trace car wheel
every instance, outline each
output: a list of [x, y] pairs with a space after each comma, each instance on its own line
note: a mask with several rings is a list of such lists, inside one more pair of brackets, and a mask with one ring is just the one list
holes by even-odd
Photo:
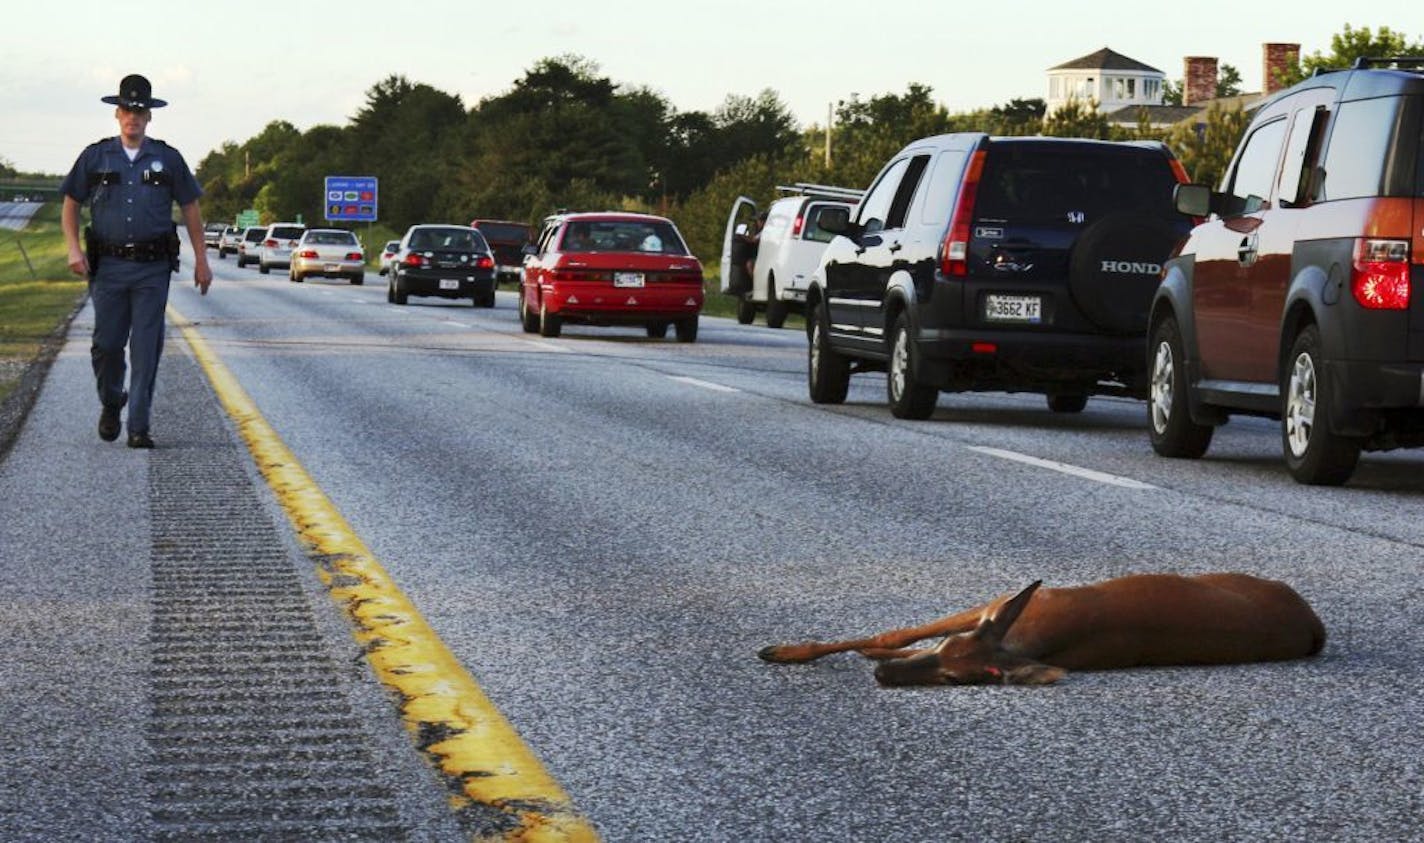
[[296, 283], [302, 283], [305, 279], [305, 275], [292, 269], [293, 270], [289, 270], [289, 281]]
[[262, 274], [270, 274], [270, 269], [266, 263], [259, 260], [259, 272]]
[[1089, 398], [1086, 394], [1068, 393], [1066, 394], [1048, 394], [1047, 399], [1047, 405], [1052, 412], [1070, 414], [1082, 412], [1085, 408]]
[[393, 280], [388, 280], [387, 291], [387, 303], [394, 303], [394, 284]]
[[649, 338], [659, 339], [666, 337], [669, 326], [668, 322], [653, 322], [646, 325], [646, 333]]
[[548, 338], [556, 338], [560, 336], [562, 327], [562, 319], [558, 314], [548, 313], [546, 303], [541, 303], [539, 331], [540, 336]]
[[1311, 324], [1296, 337], [1289, 356], [1282, 389], [1283, 402], [1281, 428], [1285, 460], [1292, 475], [1298, 482], [1310, 485], [1339, 485], [1348, 480], [1357, 464], [1362, 444], [1360, 439], [1337, 435], [1329, 429], [1331, 385], [1328, 374], [1321, 364], [1319, 330]]
[[810, 324], [811, 333], [808, 348], [808, 386], [810, 399], [816, 404], [839, 404], [844, 402], [848, 392], [850, 369], [848, 360], [830, 346], [828, 333], [829, 329], [829, 317], [824, 304], [813, 312]]
[[496, 305], [496, 293], [494, 289], [492, 289], [481, 299], [481, 306], [487, 308], [494, 308]]
[[406, 289], [402, 277], [395, 276], [393, 282], [393, 299], [395, 304], [400, 305], [407, 305], [408, 301], [408, 293]]
[[788, 311], [786, 302], [779, 300], [776, 289], [774, 275], [768, 274], [767, 302], [765, 318], [768, 327], [778, 329], [784, 325]]
[[697, 340], [699, 325], [699, 316], [693, 316], [683, 319], [677, 320], [674, 324], [674, 329], [677, 341], [683, 343], [693, 343]]
[[1154, 329], [1149, 347], [1151, 351], [1148, 410], [1151, 443], [1155, 452], [1164, 457], [1196, 459], [1206, 452], [1214, 432], [1214, 426], [1197, 424], [1190, 417], [1188, 406], [1188, 387], [1184, 365], [1186, 359], [1178, 327], [1174, 318], [1167, 317]]
[[351, 285], [361, 286], [364, 285], [364, 272], [357, 273], [353, 273], [348, 277]]
[[530, 309], [528, 300], [522, 287], [519, 292], [519, 308], [522, 328], [525, 333], [536, 333], [539, 331], [540, 323], [539, 315]]
[[755, 303], [745, 296], [737, 300], [736, 317], [739, 324], [751, 324], [754, 320], [757, 310]]
[[897, 318], [892, 333], [892, 345], [887, 377], [887, 398], [893, 416], [904, 419], [926, 419], [933, 413], [938, 397], [938, 388], [919, 383], [917, 377], [908, 317], [903, 311]]

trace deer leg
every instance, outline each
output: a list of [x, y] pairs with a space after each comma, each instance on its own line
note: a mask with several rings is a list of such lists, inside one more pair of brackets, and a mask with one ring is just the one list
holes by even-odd
[[933, 651], [933, 648], [906, 648], [896, 649], [874, 648], [864, 648], [856, 651], [861, 655], [869, 659], [880, 661], [909, 658]]
[[[920, 640], [971, 631], [977, 627], [988, 610], [1001, 601], [994, 602], [939, 619], [922, 625], [887, 631], [870, 637], [833, 642], [808, 642], [774, 645], [763, 648], [757, 655], [765, 661], [780, 663], [804, 663], [833, 653], [858, 651], [870, 658], [878, 659], [903, 657], [892, 651], [898, 651]], [[911, 651], [902, 655], [914, 655]]]

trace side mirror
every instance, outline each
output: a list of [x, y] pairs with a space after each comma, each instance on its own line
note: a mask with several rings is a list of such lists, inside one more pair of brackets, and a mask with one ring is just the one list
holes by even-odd
[[1174, 206], [1177, 211], [1185, 215], [1202, 218], [1209, 216], [1212, 212], [1212, 192], [1208, 186], [1197, 184], [1178, 184], [1174, 189]]
[[850, 209], [841, 207], [831, 207], [823, 210], [817, 218], [817, 225], [820, 229], [833, 234], [847, 235], [851, 229], [850, 219]]

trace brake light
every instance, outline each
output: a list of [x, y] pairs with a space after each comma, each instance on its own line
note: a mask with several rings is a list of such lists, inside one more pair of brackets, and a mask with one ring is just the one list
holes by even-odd
[[969, 162], [962, 179], [956, 205], [940, 255], [940, 271], [944, 276], [959, 277], [967, 275], [967, 258], [971, 224], [977, 191], [987, 153], [981, 150], [974, 153]]
[[415, 253], [411, 253], [401, 261], [401, 264], [406, 267], [422, 267], [426, 262], [422, 255]]
[[348, 252], [345, 257], [346, 260], [355, 261], [359, 261], [364, 260], [364, 255], [360, 252]]
[[303, 258], [312, 259], [317, 258], [317, 251], [309, 249], [308, 250], [304, 250], [300, 253], [299, 257]]
[[612, 272], [587, 271], [563, 269], [555, 269], [550, 277], [554, 281], [591, 281], [612, 282]]
[[271, 248], [275, 248], [279, 245], [277, 240], [273, 239], [266, 239], [263, 244], [266, 247]]
[[1404, 240], [1360, 239], [1356, 244], [1351, 282], [1352, 294], [1363, 308], [1379, 310], [1404, 310], [1408, 308], [1410, 296], [1410, 243]]
[[474, 267], [478, 269], [488, 269], [493, 268], [494, 262], [491, 256], [487, 255], [481, 255], [474, 261]]
[[804, 214], [798, 214], [795, 218], [791, 232], [791, 236], [795, 238], [800, 236], [804, 222]]

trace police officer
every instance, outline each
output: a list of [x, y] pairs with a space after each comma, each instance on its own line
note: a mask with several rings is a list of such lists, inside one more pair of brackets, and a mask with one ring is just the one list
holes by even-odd
[[[154, 448], [149, 429], [154, 382], [164, 339], [164, 318], [171, 272], [177, 269], [178, 241], [172, 217], [172, 203], [177, 202], [195, 254], [194, 284], [206, 296], [212, 277], [202, 239], [202, 219], [198, 201], [202, 191], [179, 151], [145, 135], [152, 111], [168, 103], [153, 97], [149, 80], [137, 74], [123, 77], [118, 95], [100, 99], [114, 105], [120, 135], [93, 143], [82, 152], [63, 183], [62, 225], [71, 272], [88, 278], [95, 316], [91, 355], [101, 409], [97, 430], [101, 439], [112, 442], [120, 433], [120, 410], [128, 404], [128, 447]], [[85, 230], [85, 249], [80, 244], [80, 207], [90, 203], [91, 227]], [[132, 357], [132, 373], [125, 391], [126, 345]]]

